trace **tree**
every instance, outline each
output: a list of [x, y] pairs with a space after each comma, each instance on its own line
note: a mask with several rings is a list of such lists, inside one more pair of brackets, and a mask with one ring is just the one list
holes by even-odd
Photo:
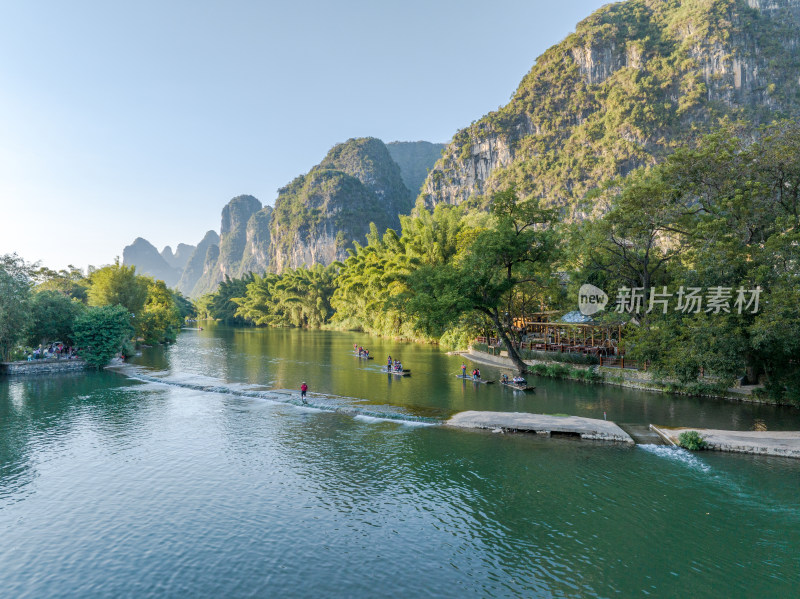
[[26, 336], [30, 318], [31, 275], [32, 269], [16, 254], [0, 256], [0, 357], [5, 360], [10, 359], [12, 352]]
[[329, 321], [333, 313], [331, 300], [335, 287], [335, 282], [341, 263], [336, 262], [326, 267], [318, 264], [311, 268], [302, 267], [294, 269], [289, 268], [280, 275], [268, 274], [263, 277], [256, 275], [247, 283], [245, 293], [240, 297], [233, 297], [230, 301], [237, 305], [236, 316], [258, 325], [319, 327]]
[[[682, 148], [657, 167], [632, 173], [622, 182], [621, 191], [603, 220], [587, 225], [582, 251], [585, 278], [644, 288], [639, 317], [643, 326], [626, 334], [625, 349], [633, 359], [649, 360], [654, 371], [686, 383], [709, 382], [724, 388], [743, 375], [752, 383], [764, 380], [769, 394], [776, 399], [799, 401], [800, 366], [796, 363], [800, 322], [797, 282], [800, 278], [800, 156], [800, 123], [778, 122], [754, 132], [736, 124], [724, 123], [720, 130], [701, 139], [695, 147]], [[677, 295], [667, 313], [659, 305], [648, 315], [650, 287], [659, 293], [668, 285], [666, 296]], [[708, 304], [713, 291], [727, 296], [723, 309]], [[693, 308], [680, 299], [689, 290], [699, 291]], [[747, 306], [735, 304], [742, 298], [748, 302], [757, 296], [760, 301]], [[707, 381], [697, 381], [701, 371]]]
[[60, 341], [71, 345], [74, 325], [76, 319], [83, 309], [83, 305], [78, 300], [73, 300], [57, 291], [38, 291], [33, 294], [31, 302], [31, 320], [28, 341], [30, 345], [46, 344], [51, 341]]
[[272, 297], [272, 287], [280, 278], [278, 274], [269, 273], [262, 276], [253, 274], [253, 280], [247, 284], [245, 295], [233, 300], [239, 307], [236, 312], [237, 316], [256, 325], [262, 325], [275, 324], [276, 312], [276, 307]]
[[[579, 251], [583, 262], [583, 280], [602, 281], [606, 285], [612, 285], [611, 292], [615, 288], [640, 289], [643, 298], [642, 305], [646, 309], [651, 287], [664, 284], [668, 279], [666, 269], [687, 249], [681, 219], [685, 214], [685, 207], [677, 199], [678, 192], [663, 178], [660, 169], [635, 171], [625, 180], [619, 194], [614, 200], [608, 213], [601, 219], [584, 223], [576, 236], [579, 240]], [[641, 319], [646, 312], [637, 310], [635, 316]]]
[[244, 297], [247, 292], [248, 285], [254, 281], [255, 274], [250, 273], [240, 278], [236, 279], [232, 279], [226, 276], [215, 293], [211, 294], [207, 307], [208, 313], [211, 318], [217, 319], [228, 325], [244, 325], [249, 323], [238, 314], [239, 305], [234, 299]]
[[144, 307], [135, 319], [136, 334], [144, 339], [146, 343], [174, 342], [183, 321], [173, 293], [166, 286], [165, 281], [151, 279], [148, 289], [148, 296]]
[[514, 190], [510, 189], [499, 193], [492, 197], [490, 208], [493, 219], [490, 227], [472, 232], [473, 238], [461, 259], [452, 264], [422, 267], [411, 273], [407, 281], [410, 291], [404, 298], [405, 309], [419, 319], [421, 326], [443, 328], [454, 325], [466, 310], [474, 310], [489, 318], [508, 351], [509, 357], [521, 372], [528, 370], [512, 343], [510, 315], [505, 310], [514, 291], [525, 285], [545, 287], [549, 284], [551, 265], [554, 259], [556, 244], [552, 212], [542, 209], [535, 200], [519, 201]]
[[68, 297], [74, 298], [82, 302], [86, 302], [87, 298], [87, 291], [90, 283], [80, 270], [69, 264], [68, 269], [64, 269], [57, 271], [44, 267], [37, 269], [34, 273], [34, 279], [36, 283], [35, 291], [56, 291]]
[[175, 290], [171, 290], [174, 302], [179, 311], [181, 319], [192, 318], [197, 317], [197, 309], [190, 299], [186, 298], [181, 292]]
[[82, 356], [90, 365], [99, 369], [109, 363], [112, 358], [123, 349], [124, 344], [131, 339], [134, 331], [131, 321], [132, 315], [128, 309], [120, 305], [112, 306], [90, 307], [76, 319], [74, 330], [74, 342], [79, 348]]
[[93, 272], [89, 278], [91, 285], [88, 292], [88, 302], [90, 306], [96, 306], [119, 305], [123, 306], [131, 313], [138, 316], [147, 301], [150, 281], [147, 277], [137, 276], [134, 266], [119, 265], [118, 259], [114, 265], [103, 267]]

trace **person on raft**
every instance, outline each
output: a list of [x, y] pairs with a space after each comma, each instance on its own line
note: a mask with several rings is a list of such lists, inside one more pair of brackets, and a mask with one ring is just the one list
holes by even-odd
[[304, 380], [301, 385], [300, 389], [301, 393], [301, 399], [303, 404], [307, 404], [306, 398], [306, 394], [308, 390], [308, 386]]
[[464, 363], [462, 363], [461, 368], [463, 377], [466, 378], [467, 374], [466, 376], [467, 365]]

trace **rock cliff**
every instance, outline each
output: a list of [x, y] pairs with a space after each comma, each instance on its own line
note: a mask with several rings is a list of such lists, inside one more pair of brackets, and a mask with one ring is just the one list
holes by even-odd
[[408, 214], [413, 206], [413, 195], [404, 183], [400, 168], [392, 158], [387, 146], [380, 139], [368, 137], [369, 138], [354, 138], [333, 147], [317, 168], [328, 170], [340, 171], [357, 179], [383, 204], [383, 211], [390, 215], [390, 226], [397, 227], [399, 223], [398, 214]]
[[240, 276], [240, 269], [247, 242], [247, 230], [249, 221], [262, 207], [261, 202], [251, 195], [243, 195], [234, 198], [222, 209], [219, 243], [216, 253], [209, 248], [203, 268], [203, 273], [192, 290], [191, 296], [198, 296], [214, 290], [225, 277], [234, 278]]
[[197, 245], [191, 254], [178, 283], [177, 288], [180, 292], [187, 296], [191, 296], [195, 286], [203, 274], [205, 263], [209, 248], [213, 246], [217, 247], [220, 241], [218, 234], [214, 230], [209, 230]]
[[412, 195], [403, 182], [399, 167], [392, 159], [384, 143], [374, 137], [349, 140], [332, 148], [324, 160], [307, 174], [298, 177], [279, 191], [271, 221], [270, 271], [281, 272], [286, 268], [319, 263], [327, 264], [347, 257], [347, 248], [352, 247], [353, 241], [363, 242], [372, 221], [382, 230], [399, 226], [399, 214], [408, 213], [412, 206]]
[[145, 274], [164, 281], [169, 286], [174, 286], [178, 281], [180, 277], [180, 270], [175, 268], [168, 263], [151, 243], [143, 238], [139, 237], [130, 245], [123, 248], [123, 264], [135, 266], [139, 274]]
[[242, 258], [239, 267], [237, 276], [241, 277], [252, 271], [261, 274], [267, 271], [269, 265], [270, 249], [270, 227], [273, 209], [271, 206], [265, 206], [251, 216], [247, 223], [246, 230], [246, 240]]
[[425, 182], [417, 204], [428, 209], [440, 203], [457, 204], [513, 184], [523, 196], [541, 197], [546, 204], [560, 207], [567, 217], [583, 218], [603, 209], [603, 205], [586, 197], [598, 185], [639, 166], [655, 163], [676, 147], [700, 136], [721, 118], [744, 119], [755, 125], [800, 112], [800, 0], [631, 0], [605, 6], [577, 25], [575, 32], [540, 56], [507, 105], [457, 132]]

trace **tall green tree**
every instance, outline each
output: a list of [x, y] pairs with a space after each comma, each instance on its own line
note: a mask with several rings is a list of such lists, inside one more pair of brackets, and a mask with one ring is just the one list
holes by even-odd
[[131, 311], [120, 305], [108, 305], [100, 307], [91, 307], [82, 313], [76, 320], [74, 330], [74, 342], [80, 349], [81, 356], [92, 366], [100, 368], [106, 365], [117, 353], [121, 352], [134, 333]]
[[16, 254], [0, 256], [0, 357], [5, 360], [10, 359], [12, 352], [21, 341], [25, 339], [30, 320], [30, 304], [32, 267], [28, 265]]
[[134, 315], [138, 315], [142, 310], [148, 297], [149, 283], [148, 278], [136, 275], [136, 267], [121, 265], [117, 259], [114, 265], [104, 267], [92, 272], [89, 278], [91, 286], [88, 291], [88, 302], [90, 306], [121, 305]]
[[[632, 357], [651, 361], [654, 371], [690, 383], [698, 382], [699, 373], [719, 386], [726, 386], [742, 375], [750, 382], [764, 381], [771, 396], [780, 400], [799, 401], [800, 366], [796, 363], [797, 334], [800, 329], [800, 295], [797, 291], [800, 269], [798, 208], [800, 204], [800, 156], [797, 152], [800, 126], [797, 122], [778, 122], [754, 132], [737, 124], [724, 123], [718, 131], [705, 137], [696, 146], [679, 150], [661, 165], [627, 176], [608, 216], [586, 228], [607, 235], [589, 239], [599, 251], [584, 250], [585, 275], [601, 271], [611, 280], [644, 287], [645, 297], [639, 310], [641, 327], [627, 331], [625, 346]], [[651, 306], [646, 294], [662, 293], [667, 286], [672, 306]], [[608, 232], [616, 234], [616, 251], [608, 243]], [[687, 299], [689, 290], [698, 296], [691, 305]]]
[[146, 343], [171, 343], [175, 341], [183, 321], [173, 293], [167, 288], [164, 281], [151, 279], [148, 289], [148, 294], [146, 302], [142, 310], [135, 318], [135, 326], [136, 334], [144, 339]]
[[56, 291], [68, 297], [77, 299], [83, 302], [87, 301], [87, 291], [90, 284], [89, 281], [80, 270], [70, 264], [67, 269], [56, 271], [45, 267], [41, 267], [35, 270], [33, 277], [36, 283], [35, 287], [36, 291]]
[[210, 295], [207, 305], [207, 309], [209, 317], [219, 320], [228, 325], [241, 325], [252, 324], [236, 313], [240, 306], [234, 299], [240, 298], [246, 295], [248, 285], [254, 281], [255, 275], [250, 273], [240, 278], [232, 279], [226, 276], [218, 288], [217, 291]]
[[467, 309], [477, 311], [491, 320], [498, 335], [507, 349], [509, 357], [520, 371], [526, 371], [527, 367], [514, 347], [511, 331], [511, 315], [504, 309], [513, 293], [523, 285], [548, 286], [550, 278], [550, 267], [555, 258], [556, 246], [556, 235], [553, 229], [554, 213], [541, 208], [535, 200], [520, 201], [513, 189], [492, 196], [490, 207], [493, 220], [488, 228], [474, 231], [473, 239], [459, 261], [441, 266], [433, 265], [419, 268], [408, 277], [409, 292], [404, 303], [405, 309], [419, 319], [422, 326], [429, 329], [451, 327]]
[[85, 307], [79, 301], [71, 298], [57, 291], [46, 290], [33, 293], [31, 301], [31, 316], [28, 340], [30, 345], [46, 344], [53, 341], [60, 341], [69, 345], [72, 344], [74, 326], [76, 319]]

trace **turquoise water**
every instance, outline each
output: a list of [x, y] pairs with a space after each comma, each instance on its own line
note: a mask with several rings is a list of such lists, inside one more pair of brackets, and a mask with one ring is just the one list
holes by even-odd
[[[9, 597], [464, 597], [748, 596], [794, 597], [800, 580], [800, 460], [688, 452], [652, 445], [629, 447], [575, 440], [454, 430], [426, 425], [465, 409], [524, 411], [607, 417], [622, 423], [750, 429], [759, 420], [772, 429], [800, 429], [800, 411], [649, 394], [616, 388], [536, 379], [537, 393], [526, 396], [497, 386], [475, 385], [455, 379], [461, 360], [429, 347], [332, 332], [208, 328], [185, 332], [170, 350], [149, 349], [127, 370], [140, 381], [109, 373], [0, 380], [0, 590]], [[412, 377], [391, 379], [377, 372], [387, 352], [402, 359]], [[377, 359], [366, 363], [349, 355], [353, 342], [369, 345]], [[309, 382], [311, 407], [296, 406], [300, 381]], [[482, 367], [484, 376], [495, 377], [498, 371]]]

